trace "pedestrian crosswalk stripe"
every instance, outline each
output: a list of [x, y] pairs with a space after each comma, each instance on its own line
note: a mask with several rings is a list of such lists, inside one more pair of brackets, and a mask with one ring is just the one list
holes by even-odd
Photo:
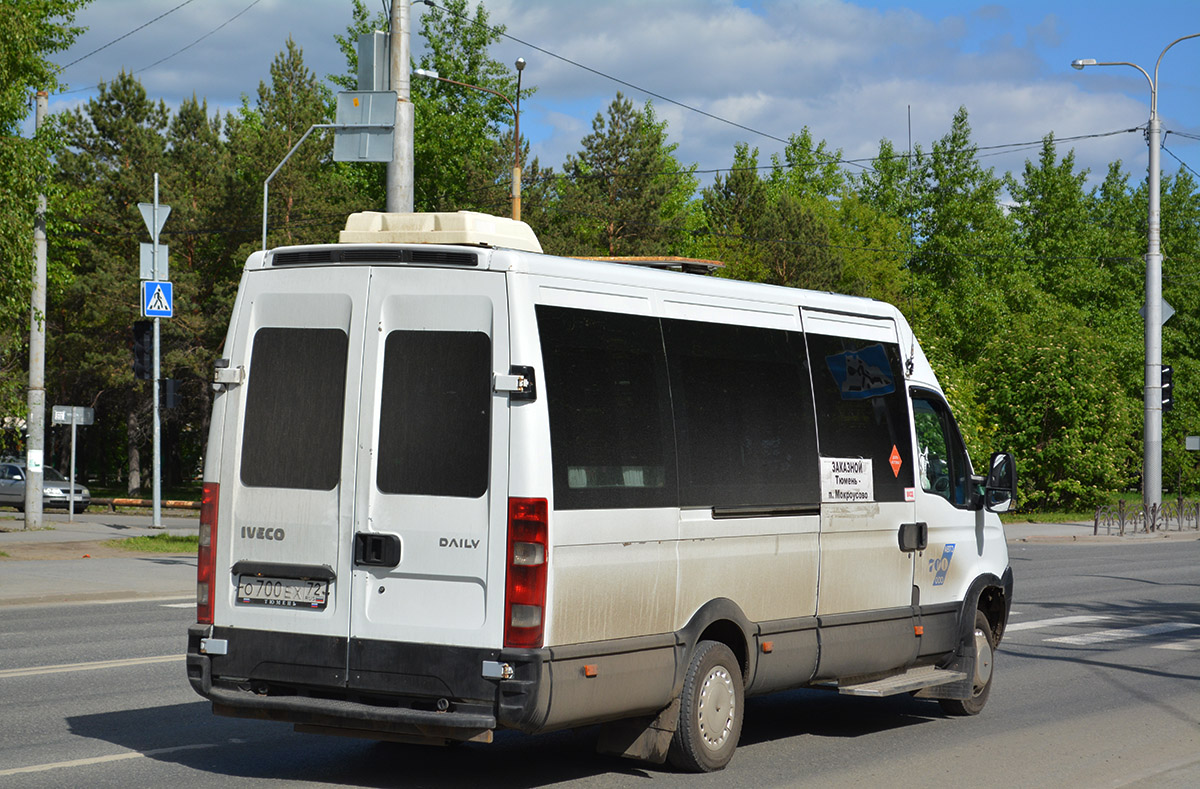
[[1184, 651], [1200, 651], [1200, 638], [1189, 639], [1181, 640], [1155, 645], [1155, 648]]
[[1155, 635], [1200, 627], [1200, 624], [1180, 622], [1166, 622], [1127, 628], [1104, 630], [1084, 634], [1046, 639], [1047, 642], [1083, 646]]
[[1039, 629], [1053, 626], [1096, 622], [1111, 618], [1103, 615], [1075, 615], [1028, 621], [1009, 624], [1005, 629], [1006, 633], [1019, 631]]

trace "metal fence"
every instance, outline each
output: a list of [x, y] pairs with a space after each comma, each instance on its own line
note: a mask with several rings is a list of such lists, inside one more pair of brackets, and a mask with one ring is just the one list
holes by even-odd
[[1098, 508], [1095, 513], [1093, 534], [1099, 535], [1102, 525], [1106, 534], [1149, 533], [1172, 531], [1200, 530], [1200, 502], [1189, 502], [1181, 497], [1176, 500], [1152, 506], [1148, 509], [1142, 504], [1128, 505], [1123, 499], [1114, 505], [1105, 505]]

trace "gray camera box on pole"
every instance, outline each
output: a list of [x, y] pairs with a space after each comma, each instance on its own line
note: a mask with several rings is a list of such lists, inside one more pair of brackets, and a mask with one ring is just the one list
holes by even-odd
[[388, 34], [380, 30], [360, 35], [358, 39], [358, 91], [390, 91], [390, 63]]

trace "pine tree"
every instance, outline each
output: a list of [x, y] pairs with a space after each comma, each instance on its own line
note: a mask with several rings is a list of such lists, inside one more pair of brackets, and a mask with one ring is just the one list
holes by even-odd
[[608, 256], [666, 255], [680, 250], [686, 238], [686, 218], [697, 183], [694, 176], [695, 165], [683, 168], [673, 155], [677, 145], [667, 142], [666, 122], [658, 120], [649, 102], [640, 111], [619, 92], [605, 115], [598, 112], [592, 124], [592, 133], [582, 139], [580, 153], [568, 156], [560, 183], [560, 207], [563, 214], [563, 235], [552, 239], [550, 247], [569, 254]]

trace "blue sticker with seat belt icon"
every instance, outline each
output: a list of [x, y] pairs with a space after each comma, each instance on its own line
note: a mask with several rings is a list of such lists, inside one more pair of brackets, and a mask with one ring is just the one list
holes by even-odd
[[943, 585], [948, 571], [954, 550], [955, 544], [945, 544], [942, 557], [935, 559], [929, 558], [929, 570], [935, 573], [934, 579], [932, 583], [933, 586], [939, 586]]

